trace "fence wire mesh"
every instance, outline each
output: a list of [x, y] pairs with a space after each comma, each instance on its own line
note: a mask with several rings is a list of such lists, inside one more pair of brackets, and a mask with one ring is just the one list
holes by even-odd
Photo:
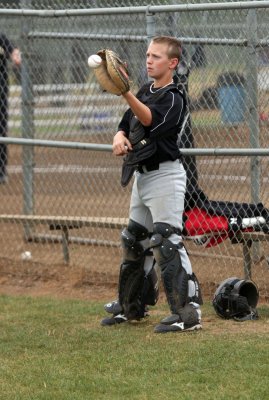
[[[146, 81], [145, 54], [149, 32], [146, 13], [112, 14], [108, 12], [103, 15], [67, 15], [60, 17], [17, 16], [0, 14], [1, 30], [22, 51], [22, 64], [20, 68], [8, 64], [10, 81], [8, 131], [8, 137], [110, 144], [120, 119], [127, 107], [121, 98], [102, 92], [96, 82], [93, 73], [87, 66], [87, 57], [102, 48], [111, 48], [128, 62], [134, 92]], [[266, 148], [268, 141], [269, 109], [269, 45], [268, 32], [269, 8], [236, 10], [228, 9], [219, 11], [208, 10], [165, 13], [155, 13], [152, 17], [156, 34], [172, 35], [181, 38], [183, 43], [183, 57], [180, 70], [189, 69], [188, 85], [191, 116], [191, 132], [194, 142], [190, 139], [184, 146], [202, 148]], [[121, 161], [107, 152], [32, 146], [8, 145], [8, 183], [0, 185], [1, 197], [0, 214], [69, 217], [128, 218], [130, 187], [122, 189], [120, 185]], [[189, 180], [198, 181], [199, 188], [212, 200], [246, 203], [261, 203], [269, 208], [268, 175], [268, 157], [248, 157], [243, 156], [201, 156], [186, 158], [192, 167], [188, 168]], [[119, 245], [120, 229], [83, 226], [69, 231], [70, 264], [101, 273], [103, 282], [117, 280], [120, 252]], [[53, 265], [63, 261], [62, 247], [63, 233], [50, 224], [25, 225], [25, 223], [5, 224], [0, 221], [0, 234], [1, 258], [20, 264], [22, 251], [29, 250], [32, 254], [31, 262]], [[211, 295], [220, 281], [232, 275], [244, 277], [242, 244], [233, 244], [229, 239], [211, 248], [198, 245], [198, 241], [186, 240], [186, 245], [191, 255], [193, 266], [207, 294]], [[91, 1], [67, 2], [69, 1], [36, 1], [0, 2], [1, 8], [63, 9], [135, 6], [148, 5], [142, 1]], [[268, 300], [268, 246], [265, 241], [252, 248], [253, 261], [252, 278], [258, 283], [263, 298]], [[168, 5], [174, 2], [155, 1], [154, 5]]]

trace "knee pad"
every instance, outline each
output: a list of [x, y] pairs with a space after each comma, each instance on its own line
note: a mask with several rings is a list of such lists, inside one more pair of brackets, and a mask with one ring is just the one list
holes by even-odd
[[136, 241], [142, 241], [149, 237], [149, 232], [146, 227], [130, 219], [128, 224], [127, 227], [127, 231], [136, 238]]
[[145, 250], [139, 241], [143, 240], [148, 237], [148, 230], [144, 227], [134, 221], [130, 220], [128, 226], [122, 231], [123, 261], [120, 269], [119, 286], [119, 301], [125, 315], [129, 319], [137, 319], [144, 315], [144, 305], [142, 299], [144, 280], [144, 272]]
[[123, 230], [121, 235], [121, 239], [123, 250], [123, 260], [135, 261], [141, 258], [144, 252], [143, 246], [139, 242], [147, 238], [149, 234], [148, 230], [143, 226], [139, 224], [132, 220], [130, 220], [127, 227]]

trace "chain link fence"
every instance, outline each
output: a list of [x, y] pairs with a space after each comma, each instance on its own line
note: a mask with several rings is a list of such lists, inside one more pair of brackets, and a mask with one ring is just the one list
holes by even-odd
[[[152, 12], [143, 1], [122, 2], [118, 1], [80, 1], [74, 4], [68, 1], [26, 1], [0, 2], [1, 31], [22, 51], [22, 64], [20, 68], [9, 66], [10, 83], [8, 133], [9, 138], [45, 140], [48, 145], [22, 146], [19, 141], [8, 145], [8, 183], [0, 185], [0, 214], [8, 216], [21, 215], [36, 216], [41, 221], [44, 216], [63, 218], [128, 218], [130, 187], [122, 189], [120, 185], [121, 161], [111, 155], [110, 144], [126, 105], [121, 98], [101, 91], [87, 65], [88, 56], [103, 48], [112, 48], [129, 64], [133, 92], [147, 80], [145, 65], [145, 51], [151, 35], [172, 35], [181, 38], [183, 43], [183, 57], [180, 70], [189, 69], [188, 84], [191, 115], [191, 127], [185, 147], [207, 148], [242, 149], [237, 155], [197, 155], [186, 158], [192, 167], [188, 169], [189, 179], [194, 181], [210, 200], [269, 205], [268, 176], [268, 156], [246, 156], [242, 150], [266, 148], [268, 141], [269, 111], [269, 43], [268, 33], [269, 11], [267, 1], [255, 8], [235, 7], [232, 2], [221, 9], [211, 9], [205, 4], [195, 11], [187, 8], [188, 1], [178, 10]], [[0, 234], [1, 258], [20, 264], [21, 254], [26, 250], [31, 251], [31, 261], [49, 265], [63, 263], [62, 244], [68, 241], [69, 263], [74, 267], [81, 267], [101, 274], [103, 283], [117, 279], [120, 256], [119, 240], [120, 229], [109, 224], [79, 227], [70, 223], [73, 229], [63, 232], [57, 222], [37, 223], [5, 223], [0, 221]], [[245, 275], [243, 253], [251, 244], [251, 238], [243, 244], [234, 244], [229, 238], [216, 246], [206, 249], [203, 240], [185, 240], [194, 268], [206, 293], [211, 295], [220, 281], [233, 275], [241, 277]], [[269, 298], [268, 245], [265, 241], [251, 246], [253, 280], [257, 282], [264, 300]], [[70, 142], [99, 144], [102, 148], [90, 149], [77, 146], [67, 146]], [[150, 7], [172, 5], [176, 2], [157, 1]], [[102, 7], [107, 7], [106, 12], [91, 12]], [[26, 10], [40, 11], [32, 14]], [[67, 10], [57, 14], [56, 10]], [[22, 9], [23, 13], [12, 11]]]

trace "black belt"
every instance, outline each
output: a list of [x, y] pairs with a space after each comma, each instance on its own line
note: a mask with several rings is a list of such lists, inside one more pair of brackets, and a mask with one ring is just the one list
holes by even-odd
[[137, 167], [137, 171], [142, 174], [143, 173], [152, 171], [157, 170], [159, 170], [159, 163], [155, 163], [157, 164], [145, 165], [139, 166]]
[[[143, 173], [152, 171], [157, 170], [159, 170], [159, 167], [160, 163], [154, 163], [154, 164], [138, 166], [136, 169], [139, 173], [143, 174]], [[179, 163], [181, 163], [181, 159], [178, 159]]]

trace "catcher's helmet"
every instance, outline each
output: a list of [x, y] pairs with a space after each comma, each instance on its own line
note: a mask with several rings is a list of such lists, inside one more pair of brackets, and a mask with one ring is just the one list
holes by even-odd
[[254, 282], [249, 280], [241, 280], [235, 277], [233, 277], [225, 280], [220, 284], [216, 291], [214, 295], [213, 302], [213, 306], [218, 316], [226, 319], [230, 319], [232, 318], [239, 321], [258, 319], [258, 314], [256, 308], [258, 302], [259, 296], [258, 288]]

